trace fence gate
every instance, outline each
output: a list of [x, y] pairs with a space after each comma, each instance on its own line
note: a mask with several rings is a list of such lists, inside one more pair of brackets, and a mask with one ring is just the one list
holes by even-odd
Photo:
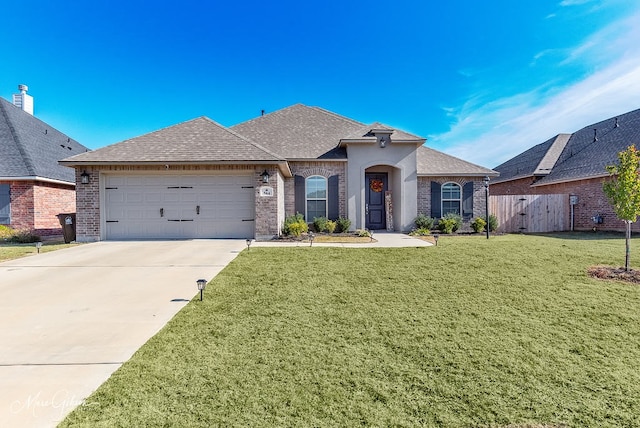
[[570, 229], [570, 213], [569, 194], [549, 194], [547, 195], [500, 195], [490, 196], [490, 213], [496, 216], [498, 220], [500, 232], [509, 233], [537, 233], [561, 231], [566, 231]]

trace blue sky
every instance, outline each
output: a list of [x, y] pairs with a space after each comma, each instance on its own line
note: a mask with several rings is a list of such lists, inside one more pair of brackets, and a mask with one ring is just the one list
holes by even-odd
[[227, 126], [297, 103], [318, 106], [366, 123], [378, 121], [428, 138], [428, 146], [491, 168], [530, 147], [562, 132], [572, 132], [593, 123], [640, 107], [640, 2], [625, 0], [486, 1], [468, 0], [430, 1], [269, 1], [113, 1], [103, 2], [24, 0], [1, 5], [3, 23], [0, 29], [0, 96], [10, 100], [19, 83], [27, 84], [34, 99], [36, 116], [93, 149], [204, 115]]

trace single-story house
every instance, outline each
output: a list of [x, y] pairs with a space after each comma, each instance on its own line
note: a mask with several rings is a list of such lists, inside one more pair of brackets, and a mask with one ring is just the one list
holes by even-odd
[[[616, 216], [602, 189], [603, 182], [609, 177], [606, 166], [618, 163], [618, 153], [633, 145], [640, 149], [640, 109], [638, 109], [585, 127], [572, 134], [559, 134], [552, 138], [527, 150], [494, 168], [501, 175], [492, 181], [491, 190], [492, 195], [519, 195], [564, 194], [573, 196], [574, 208], [574, 229], [579, 230], [589, 230], [595, 227], [601, 230], [624, 230], [625, 225]], [[640, 230], [640, 225], [634, 223], [634, 230]]]
[[[60, 163], [76, 168], [77, 194], [77, 240], [82, 241], [133, 239], [192, 238], [245, 238], [268, 239], [280, 234], [285, 217], [301, 212], [309, 223], [316, 217], [349, 217], [353, 229], [408, 231], [413, 228], [416, 215], [422, 213], [438, 218], [449, 212], [459, 213], [467, 219], [484, 214], [484, 198], [483, 177], [497, 177], [496, 172], [425, 147], [425, 139], [378, 123], [367, 125], [323, 109], [297, 104], [227, 128], [204, 116], [93, 151], [69, 157]], [[80, 182], [84, 173], [86, 184]]]
[[76, 211], [75, 178], [74, 171], [57, 163], [63, 158], [88, 151], [86, 147], [44, 122], [33, 116], [33, 98], [27, 94], [27, 85], [19, 85], [20, 93], [13, 96], [13, 104], [0, 97], [0, 224], [20, 230], [27, 230], [41, 236], [63, 234], [57, 215], [61, 213], [72, 213]]

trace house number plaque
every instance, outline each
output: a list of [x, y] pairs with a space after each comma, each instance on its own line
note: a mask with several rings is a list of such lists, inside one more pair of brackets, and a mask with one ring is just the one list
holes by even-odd
[[274, 195], [274, 190], [272, 187], [268, 186], [261, 186], [259, 190], [260, 192], [260, 196], [263, 197], [270, 197]]

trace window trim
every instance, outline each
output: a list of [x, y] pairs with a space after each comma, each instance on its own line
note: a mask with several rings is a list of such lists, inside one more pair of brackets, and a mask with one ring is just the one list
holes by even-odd
[[[325, 201], [325, 208], [324, 217], [328, 219], [328, 205], [329, 201], [328, 194], [328, 178], [321, 175], [312, 175], [305, 178], [305, 218], [307, 222], [311, 222], [314, 220], [308, 216], [308, 201]], [[308, 181], [313, 178], [321, 178], [324, 182], [325, 198], [308, 198]]]
[[[441, 209], [441, 214], [443, 217], [451, 212], [445, 213], [444, 202], [458, 202], [458, 210], [457, 215], [462, 215], [463, 188], [458, 182], [449, 181], [442, 184], [440, 189], [441, 193], [440, 201]], [[454, 185], [458, 187], [459, 191], [459, 198], [455, 199], [456, 198], [445, 198], [444, 196], [445, 194], [444, 187], [448, 185]]]

